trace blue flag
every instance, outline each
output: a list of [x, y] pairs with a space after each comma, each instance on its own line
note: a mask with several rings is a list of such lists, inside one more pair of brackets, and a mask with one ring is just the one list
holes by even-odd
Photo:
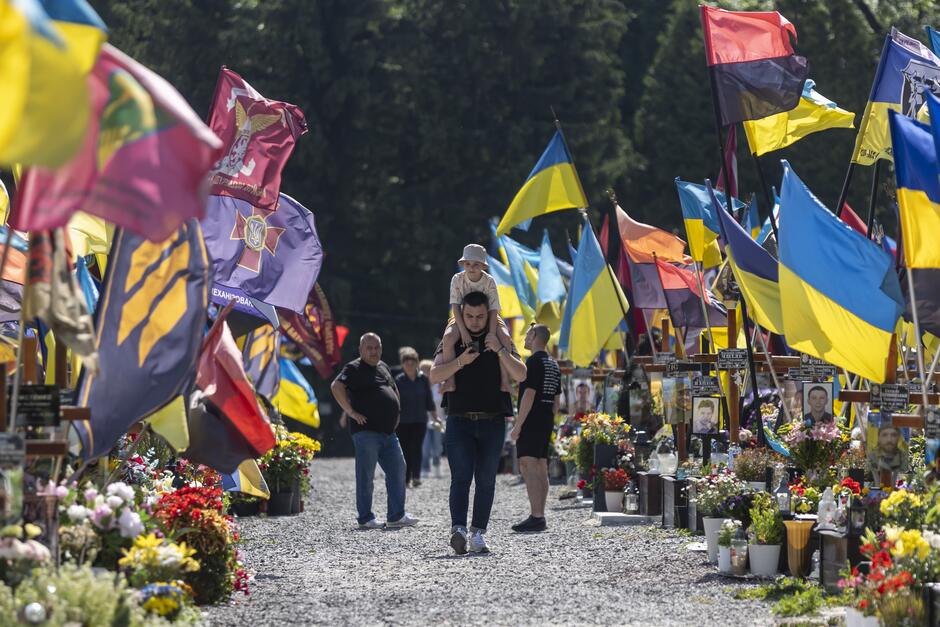
[[321, 268], [323, 253], [312, 213], [286, 194], [280, 194], [279, 204], [273, 212], [257, 208], [244, 201], [230, 197], [210, 196], [206, 216], [202, 221], [207, 251], [214, 268], [210, 300], [223, 305], [234, 299], [236, 309], [260, 317], [265, 317], [251, 299], [272, 306], [302, 312]]
[[940, 33], [939, 33], [931, 27], [927, 25], [926, 29], [928, 36], [929, 42], [934, 53], [938, 56], [940, 56]]
[[159, 409], [182, 392], [192, 382], [206, 318], [208, 262], [199, 223], [193, 220], [185, 223], [174, 236], [162, 242], [151, 242], [122, 229], [115, 236], [99, 305], [95, 315], [96, 345], [100, 362], [98, 375], [83, 376], [79, 386], [78, 405], [91, 408], [91, 420], [73, 423], [81, 440], [83, 456], [88, 459], [105, 454], [134, 423]]

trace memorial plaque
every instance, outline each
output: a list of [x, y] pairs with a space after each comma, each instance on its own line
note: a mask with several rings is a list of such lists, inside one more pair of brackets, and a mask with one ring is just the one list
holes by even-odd
[[801, 382], [811, 382], [814, 380], [814, 376], [811, 374], [806, 374], [802, 368], [788, 368], [787, 377], [789, 380]]
[[748, 357], [746, 349], [723, 349], [718, 351], [717, 370], [727, 370], [744, 369], [748, 368]]
[[940, 439], [940, 407], [928, 407], [926, 411], [925, 420], [925, 439]]
[[718, 378], [704, 375], [694, 376], [692, 380], [692, 393], [693, 397], [718, 395], [720, 392]]
[[60, 400], [58, 387], [53, 385], [22, 385], [20, 388], [17, 406], [16, 426], [20, 427], [29, 426], [38, 427], [36, 426], [55, 427], [60, 426]]
[[883, 413], [889, 413], [906, 409], [910, 403], [910, 395], [907, 385], [899, 384], [878, 384], [876, 383], [871, 385], [870, 391], [871, 395], [870, 405], [874, 408], [879, 408]]
[[667, 365], [675, 363], [677, 360], [676, 354], [673, 352], [660, 352], [653, 356], [653, 363], [656, 365]]

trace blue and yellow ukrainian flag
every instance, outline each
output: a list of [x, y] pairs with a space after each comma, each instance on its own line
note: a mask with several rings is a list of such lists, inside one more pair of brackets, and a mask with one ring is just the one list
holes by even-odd
[[[677, 177], [675, 181], [678, 193], [691, 256], [694, 260], [703, 263], [704, 268], [708, 268], [720, 265], [722, 261], [721, 252], [717, 241], [720, 233], [720, 228], [717, 217], [713, 213], [708, 192], [704, 186], [682, 181]], [[733, 206], [736, 211], [744, 207], [744, 203], [733, 198]], [[717, 192], [722, 203], [726, 202], [725, 196], [722, 192]]]
[[908, 74], [912, 77], [925, 72], [936, 72], [940, 66], [937, 57], [924, 45], [892, 28], [892, 32], [886, 38], [868, 101], [860, 125], [853, 153], [852, 161], [860, 165], [870, 165], [879, 159], [892, 160], [891, 142], [888, 124], [888, 110], [895, 110], [913, 119], [923, 104], [923, 94], [910, 88]]
[[815, 82], [809, 78], [804, 84], [800, 101], [794, 109], [757, 120], [744, 121], [743, 125], [751, 152], [758, 156], [787, 147], [813, 133], [834, 128], [853, 128], [855, 114], [840, 108], [832, 101], [815, 91]]
[[90, 116], [90, 96], [85, 78], [93, 66], [105, 37], [104, 24], [84, 0], [66, 0], [54, 1], [23, 0], [0, 3], [0, 91], [0, 163], [59, 167], [74, 155], [84, 139]]
[[560, 332], [559, 349], [566, 351], [575, 365], [582, 367], [589, 366], [623, 320], [623, 312], [629, 310], [629, 305], [618, 282], [613, 280], [613, 274], [607, 264], [589, 221], [585, 219]]
[[756, 239], [761, 230], [761, 225], [757, 200], [755, 195], [748, 205], [744, 220], [744, 230], [749, 233], [749, 234], [752, 239]]
[[876, 244], [843, 223], [812, 194], [785, 160], [779, 227], [779, 277], [784, 333], [791, 347], [877, 382], [884, 382], [886, 361], [894, 330], [904, 306], [893, 258]]
[[537, 308], [536, 292], [537, 280], [532, 267], [523, 257], [518, 249], [514, 240], [505, 235], [500, 238], [502, 249], [505, 253], [512, 283], [519, 301], [523, 316], [527, 324], [535, 319]]
[[222, 474], [222, 486], [225, 491], [232, 491], [265, 499], [270, 499], [270, 493], [269, 488], [255, 460], [246, 458], [232, 475]]
[[489, 267], [489, 272], [494, 279], [497, 285], [497, 289], [500, 301], [501, 310], [500, 315], [505, 320], [523, 316], [522, 308], [514, 287], [512, 281], [509, 269], [500, 261], [488, 255], [487, 260]]
[[317, 429], [320, 425], [320, 418], [318, 410], [318, 401], [311, 386], [294, 362], [284, 357], [279, 357], [280, 375], [280, 383], [278, 391], [271, 400], [274, 407], [282, 414]]
[[742, 295], [746, 301], [749, 315], [758, 325], [778, 334], [783, 335], [783, 321], [777, 261], [755, 241], [748, 234], [719, 204], [709, 184], [714, 210], [718, 216], [725, 245], [725, 253]]
[[[897, 196], [900, 213], [900, 224], [903, 240], [904, 263], [909, 268], [940, 268], [940, 184], [937, 152], [929, 128], [917, 121], [905, 118], [894, 112], [889, 112], [889, 121], [894, 155]], [[934, 106], [940, 108], [940, 103], [933, 98]]]
[[554, 332], [560, 329], [562, 312], [561, 308], [566, 296], [566, 291], [557, 262], [552, 250], [547, 230], [545, 229], [540, 249], [540, 259], [537, 289], [537, 299], [538, 309], [536, 313], [536, 321], [545, 324]]
[[562, 132], [558, 129], [523, 185], [514, 198], [497, 228], [498, 235], [504, 235], [514, 226], [534, 217], [565, 209], [587, 207], [588, 203]]

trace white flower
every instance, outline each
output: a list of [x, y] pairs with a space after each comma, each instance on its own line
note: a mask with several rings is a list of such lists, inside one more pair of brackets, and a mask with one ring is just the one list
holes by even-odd
[[120, 496], [114, 495], [109, 495], [106, 500], [107, 505], [113, 510], [116, 510], [120, 508], [124, 505], [124, 501]]
[[79, 523], [85, 521], [90, 514], [89, 510], [83, 506], [77, 504], [73, 504], [67, 508], [66, 513], [68, 517], [71, 521]]
[[48, 548], [42, 544], [34, 540], [27, 540], [23, 545], [24, 557], [36, 561], [46, 561], [51, 559], [51, 554]]
[[119, 518], [118, 522], [120, 529], [120, 535], [125, 538], [134, 538], [144, 531], [144, 527], [140, 517], [136, 512], [132, 512], [130, 508], [125, 508]]
[[87, 501], [95, 501], [98, 495], [97, 489], [93, 488], [89, 488], [84, 492], [84, 496]]
[[930, 544], [931, 548], [936, 550], [940, 550], [940, 534], [927, 530], [922, 531], [922, 537]]
[[135, 495], [134, 489], [130, 486], [123, 482], [115, 482], [107, 486], [107, 495], [114, 495], [118, 496], [125, 501], [130, 503], [134, 501]]

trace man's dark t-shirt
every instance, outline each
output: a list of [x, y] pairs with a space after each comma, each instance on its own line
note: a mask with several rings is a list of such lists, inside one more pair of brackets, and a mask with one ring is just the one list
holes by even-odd
[[353, 409], [367, 418], [366, 425], [360, 425], [353, 420], [349, 421], [352, 433], [363, 431], [374, 431], [389, 434], [394, 432], [399, 420], [400, 404], [394, 380], [386, 364], [380, 361], [376, 366], [371, 366], [358, 357], [344, 366], [337, 379], [346, 386]]
[[[512, 399], [508, 392], [501, 391], [501, 367], [498, 354], [493, 351], [488, 351], [482, 347], [486, 332], [477, 335], [471, 334], [471, 339], [479, 343], [482, 351], [477, 359], [456, 372], [455, 377], [456, 391], [445, 393], [442, 404], [448, 416], [457, 416], [472, 412], [500, 414], [504, 416], [513, 416]], [[460, 356], [465, 350], [462, 340], [458, 340], [455, 347], [455, 353]], [[435, 356], [442, 352], [443, 347], [439, 344]], [[512, 354], [517, 355], [514, 346], [510, 348]]]
[[535, 397], [531, 410], [522, 426], [524, 430], [529, 424], [554, 424], [554, 404], [555, 398], [560, 392], [560, 372], [556, 361], [545, 351], [539, 351], [532, 354], [526, 361], [527, 373], [526, 379], [519, 386], [519, 402], [527, 389], [534, 389]]

